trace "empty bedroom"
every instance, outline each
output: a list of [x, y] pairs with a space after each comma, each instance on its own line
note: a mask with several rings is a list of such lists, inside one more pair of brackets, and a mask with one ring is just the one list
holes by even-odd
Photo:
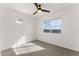
[[79, 23], [79, 3], [0, 3], [0, 48], [1, 56], [79, 56], [79, 25], [78, 27]]

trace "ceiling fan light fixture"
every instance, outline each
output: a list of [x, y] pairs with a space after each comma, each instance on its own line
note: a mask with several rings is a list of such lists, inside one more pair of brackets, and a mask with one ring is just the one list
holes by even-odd
[[38, 10], [39, 13], [43, 11], [39, 10]]
[[35, 7], [36, 5], [37, 11], [36, 11], [32, 14], [35, 15], [38, 11], [38, 13], [45, 12], [49, 13], [50, 11], [51, 10], [42, 9], [41, 4], [34, 3]]

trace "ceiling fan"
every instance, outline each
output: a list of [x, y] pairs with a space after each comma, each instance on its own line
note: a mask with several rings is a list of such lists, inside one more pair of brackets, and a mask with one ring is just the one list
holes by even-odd
[[42, 9], [40, 4], [34, 3], [35, 7], [36, 5], [37, 11], [36, 11], [32, 14], [34, 15], [38, 12], [45, 12], [49, 13], [51, 11], [43, 9]]

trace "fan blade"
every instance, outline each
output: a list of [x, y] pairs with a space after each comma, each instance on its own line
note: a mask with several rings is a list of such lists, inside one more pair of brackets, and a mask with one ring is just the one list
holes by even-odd
[[38, 4], [36, 3], [33, 4], [36, 6], [37, 10], [38, 8]]
[[50, 13], [49, 12], [51, 11], [47, 10], [41, 9], [41, 11], [46, 12]]
[[36, 11], [32, 14], [34, 15], [38, 12]]

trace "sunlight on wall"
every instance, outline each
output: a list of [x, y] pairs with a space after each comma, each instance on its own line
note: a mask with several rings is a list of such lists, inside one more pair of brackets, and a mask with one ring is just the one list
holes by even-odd
[[20, 46], [25, 43], [26, 43], [26, 38], [24, 34], [19, 40], [20, 41], [18, 41], [11, 47], [14, 48], [19, 47]]

